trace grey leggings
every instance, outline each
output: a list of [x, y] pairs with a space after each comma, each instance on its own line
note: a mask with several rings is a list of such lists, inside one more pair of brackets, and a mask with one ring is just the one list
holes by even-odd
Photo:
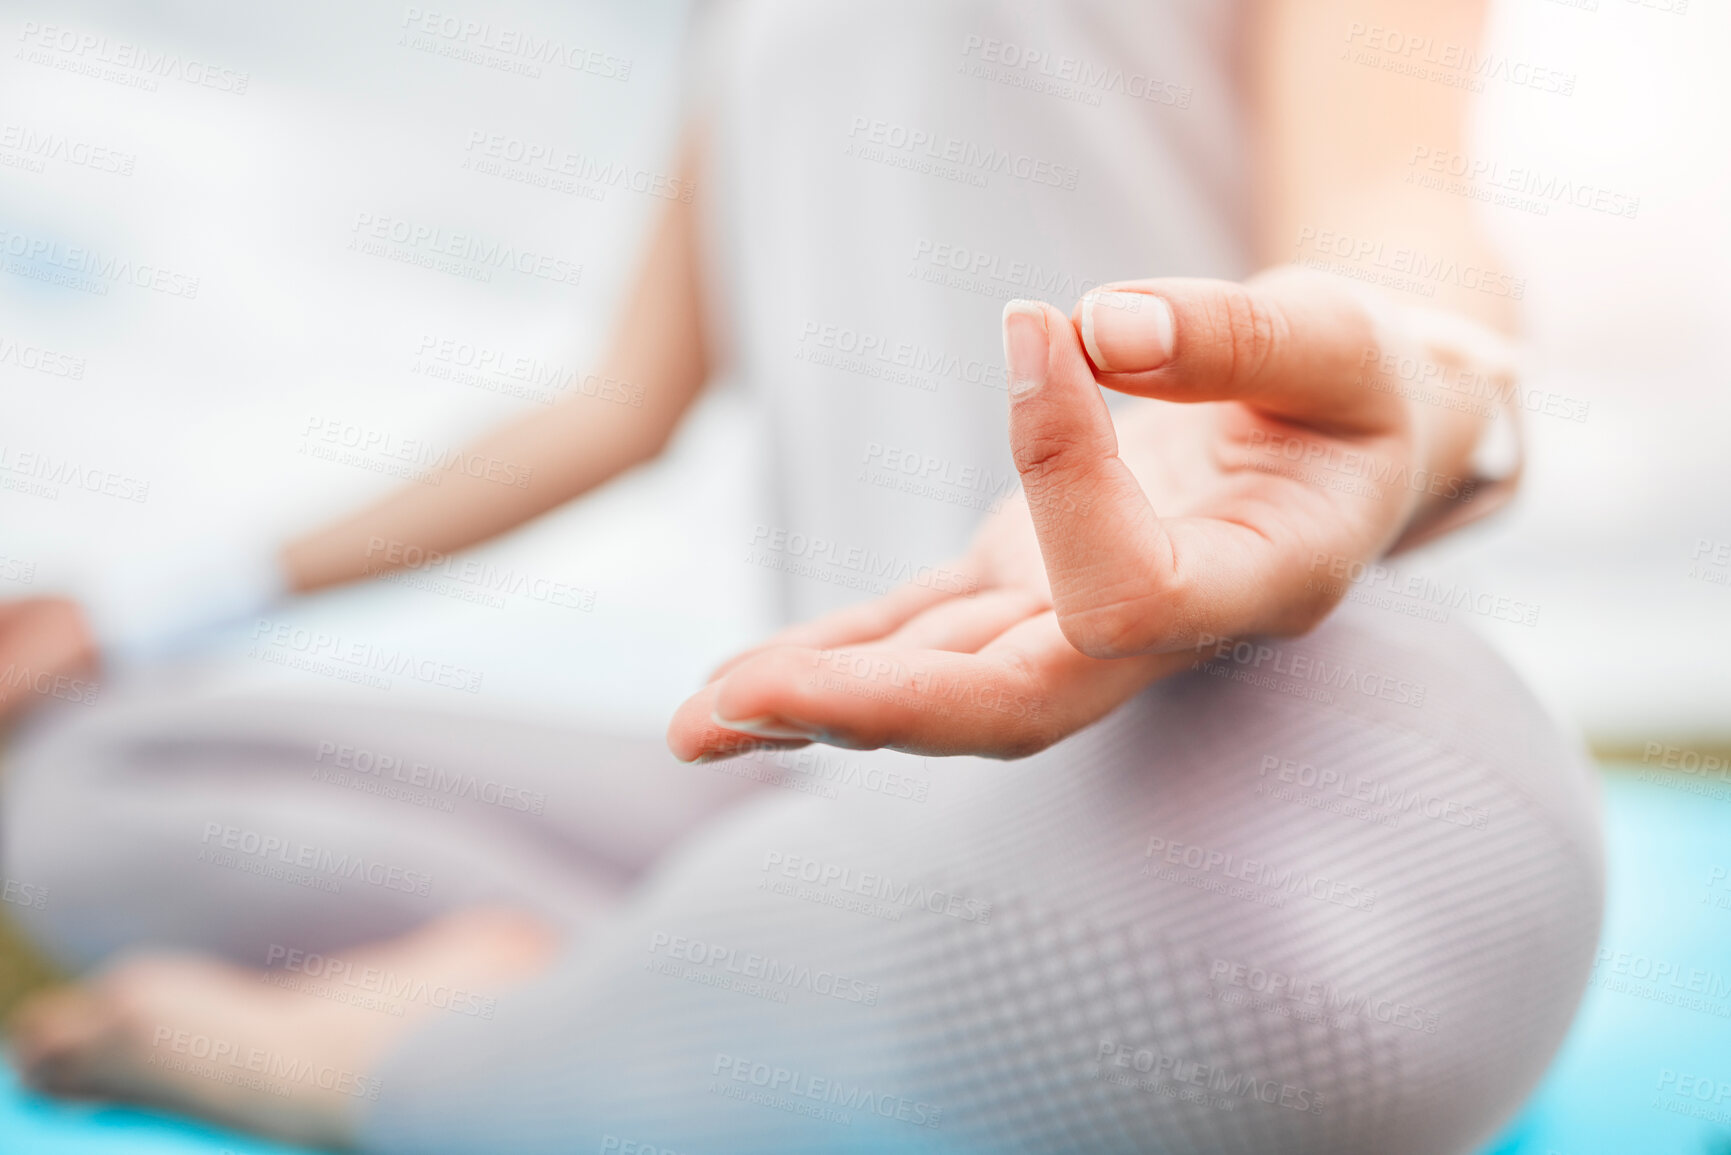
[[550, 972], [486, 1005], [420, 1021], [386, 1063], [364, 1126], [364, 1150], [399, 1155], [583, 1152], [1381, 1152], [1462, 1153], [1506, 1119], [1541, 1073], [1570, 1020], [1592, 959], [1603, 887], [1595, 792], [1583, 762], [1509, 671], [1465, 632], [1349, 608], [1305, 640], [1226, 648], [1046, 753], [1015, 763], [819, 750], [681, 767], [651, 743], [456, 715], [299, 702], [161, 696], [41, 729], [13, 758], [5, 807], [7, 874], [48, 889], [27, 925], [48, 950], [78, 966], [142, 944], [207, 950], [259, 967], [404, 931], [438, 912], [481, 903], [520, 904], [568, 927], [570, 945]]

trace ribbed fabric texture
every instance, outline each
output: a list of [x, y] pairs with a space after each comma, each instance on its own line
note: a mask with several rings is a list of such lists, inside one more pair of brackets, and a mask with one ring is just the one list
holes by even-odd
[[[6, 871], [52, 895], [44, 910], [20, 910], [40, 942], [76, 967], [141, 944], [207, 950], [258, 966], [272, 945], [330, 951], [407, 929], [444, 911], [483, 901], [526, 905], [570, 928], [571, 949], [543, 979], [505, 995], [494, 1019], [444, 1015], [414, 1027], [385, 1066], [364, 1148], [379, 1155], [461, 1155], [650, 1149], [678, 1152], [1460, 1152], [1491, 1130], [1530, 1089], [1566, 1028], [1590, 965], [1603, 886], [1594, 786], [1582, 762], [1507, 669], [1466, 632], [1349, 606], [1308, 639], [1243, 646], [1153, 689], [1091, 729], [1017, 764], [814, 749], [715, 766], [678, 766], [654, 745], [487, 718], [290, 701], [156, 695], [67, 724], [53, 721], [19, 751], [6, 781]], [[333, 891], [201, 859], [210, 822], [428, 876], [425, 894], [346, 879]], [[447, 790], [450, 809], [379, 792], [396, 772], [327, 776], [344, 749], [397, 759], [404, 778], [507, 786], [546, 798], [538, 813], [486, 801], [468, 786]]]
[[87, 710], [42, 719], [11, 752], [0, 816], [7, 875], [49, 890], [43, 909], [19, 907], [16, 915], [45, 950], [74, 972], [94, 966], [118, 951], [148, 945], [209, 952], [252, 967], [263, 965], [271, 944], [327, 953], [403, 933], [446, 911], [483, 903], [530, 908], [577, 934], [612, 910], [643, 871], [709, 817], [754, 789], [752, 781], [680, 765], [658, 738], [612, 736], [500, 717], [369, 703], [198, 692], [169, 683]]
[[[441, 1022], [419, 1029], [387, 1065], [365, 1148], [386, 1155], [620, 1150], [628, 1142], [679, 1152], [1463, 1152], [1507, 1116], [1535, 1082], [1569, 1022], [1591, 962], [1603, 887], [1594, 789], [1581, 761], [1504, 667], [1470, 637], [1372, 610], [1344, 611], [1309, 640], [1273, 644], [1260, 686], [1231, 678], [1252, 664], [1227, 658], [1155, 689], [1090, 730], [1020, 764], [935, 760], [931, 801], [777, 796], [750, 803], [664, 867], [617, 923], [503, 1005], [496, 1022]], [[1306, 785], [1329, 770], [1366, 795], [1356, 810], [1335, 791]], [[847, 980], [847, 999], [798, 979], [802, 969]]]

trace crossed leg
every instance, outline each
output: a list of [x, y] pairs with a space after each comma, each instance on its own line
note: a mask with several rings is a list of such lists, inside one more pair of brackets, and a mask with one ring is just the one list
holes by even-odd
[[[1537, 1079], [1572, 1016], [1596, 940], [1602, 879], [1591, 778], [1512, 675], [1470, 638], [1366, 610], [1346, 610], [1308, 638], [1234, 656], [1156, 687], [1096, 727], [1018, 764], [829, 752], [838, 792], [767, 793], [701, 825], [614, 909], [510, 976], [491, 1016], [442, 1013], [399, 1019], [351, 1063], [361, 1089], [315, 1133], [385, 1155], [601, 1150], [886, 1151], [1455, 1152], [1490, 1133]], [[227, 1007], [216, 1026], [189, 998], [171, 1006], [158, 983], [151, 1019], [131, 1026], [130, 1071], [164, 1030], [243, 1032], [239, 1044], [277, 1055], [290, 1037], [289, 1010]], [[284, 1134], [286, 1128], [256, 1105], [240, 1121]], [[927, 792], [888, 788], [923, 780]]]
[[18, 917], [41, 948], [89, 981], [35, 998], [12, 1024], [13, 1056], [27, 1078], [48, 1091], [161, 1103], [300, 1141], [337, 1144], [372, 1086], [364, 1074], [407, 1026], [432, 1013], [492, 1015], [498, 996], [610, 916], [641, 872], [691, 829], [753, 790], [750, 779], [677, 764], [657, 739], [630, 739], [488, 717], [317, 701], [151, 692], [89, 716], [49, 719], [12, 752], [6, 786], [5, 874], [30, 886]]

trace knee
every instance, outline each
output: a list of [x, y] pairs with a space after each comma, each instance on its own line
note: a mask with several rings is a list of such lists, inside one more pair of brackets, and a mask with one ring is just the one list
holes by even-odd
[[6, 752], [6, 767], [0, 790], [0, 823], [5, 830], [0, 842], [9, 876], [40, 877], [67, 869], [80, 854], [76, 839], [67, 837], [67, 824], [92, 813], [98, 801], [95, 769], [101, 744], [89, 719], [74, 717], [46, 718], [26, 731]]
[[102, 809], [103, 798], [93, 764], [96, 747], [89, 725], [80, 718], [69, 725], [56, 718], [51, 725], [36, 727], [9, 751], [0, 806], [0, 858], [4, 871], [2, 898], [11, 904], [5, 910], [39, 947], [64, 965], [79, 966], [91, 960], [73, 941], [77, 936], [65, 926], [79, 895], [103, 884], [98, 848], [103, 840], [83, 833]]

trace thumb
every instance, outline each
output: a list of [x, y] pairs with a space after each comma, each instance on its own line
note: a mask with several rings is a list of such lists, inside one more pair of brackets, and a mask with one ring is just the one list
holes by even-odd
[[[1043, 304], [1015, 300], [1004, 311], [1004, 334], [1010, 398], [1010, 438], [1013, 458], [1022, 480], [1060, 624], [1069, 642], [1088, 656], [1104, 658], [1143, 652], [1160, 625], [1147, 617], [1144, 603], [1156, 578], [1172, 569], [1172, 548], [1162, 525], [1128, 466], [1119, 458], [1116, 428], [1073, 325], [1062, 312]], [[1144, 609], [1128, 616], [1123, 609], [1140, 604]]]

